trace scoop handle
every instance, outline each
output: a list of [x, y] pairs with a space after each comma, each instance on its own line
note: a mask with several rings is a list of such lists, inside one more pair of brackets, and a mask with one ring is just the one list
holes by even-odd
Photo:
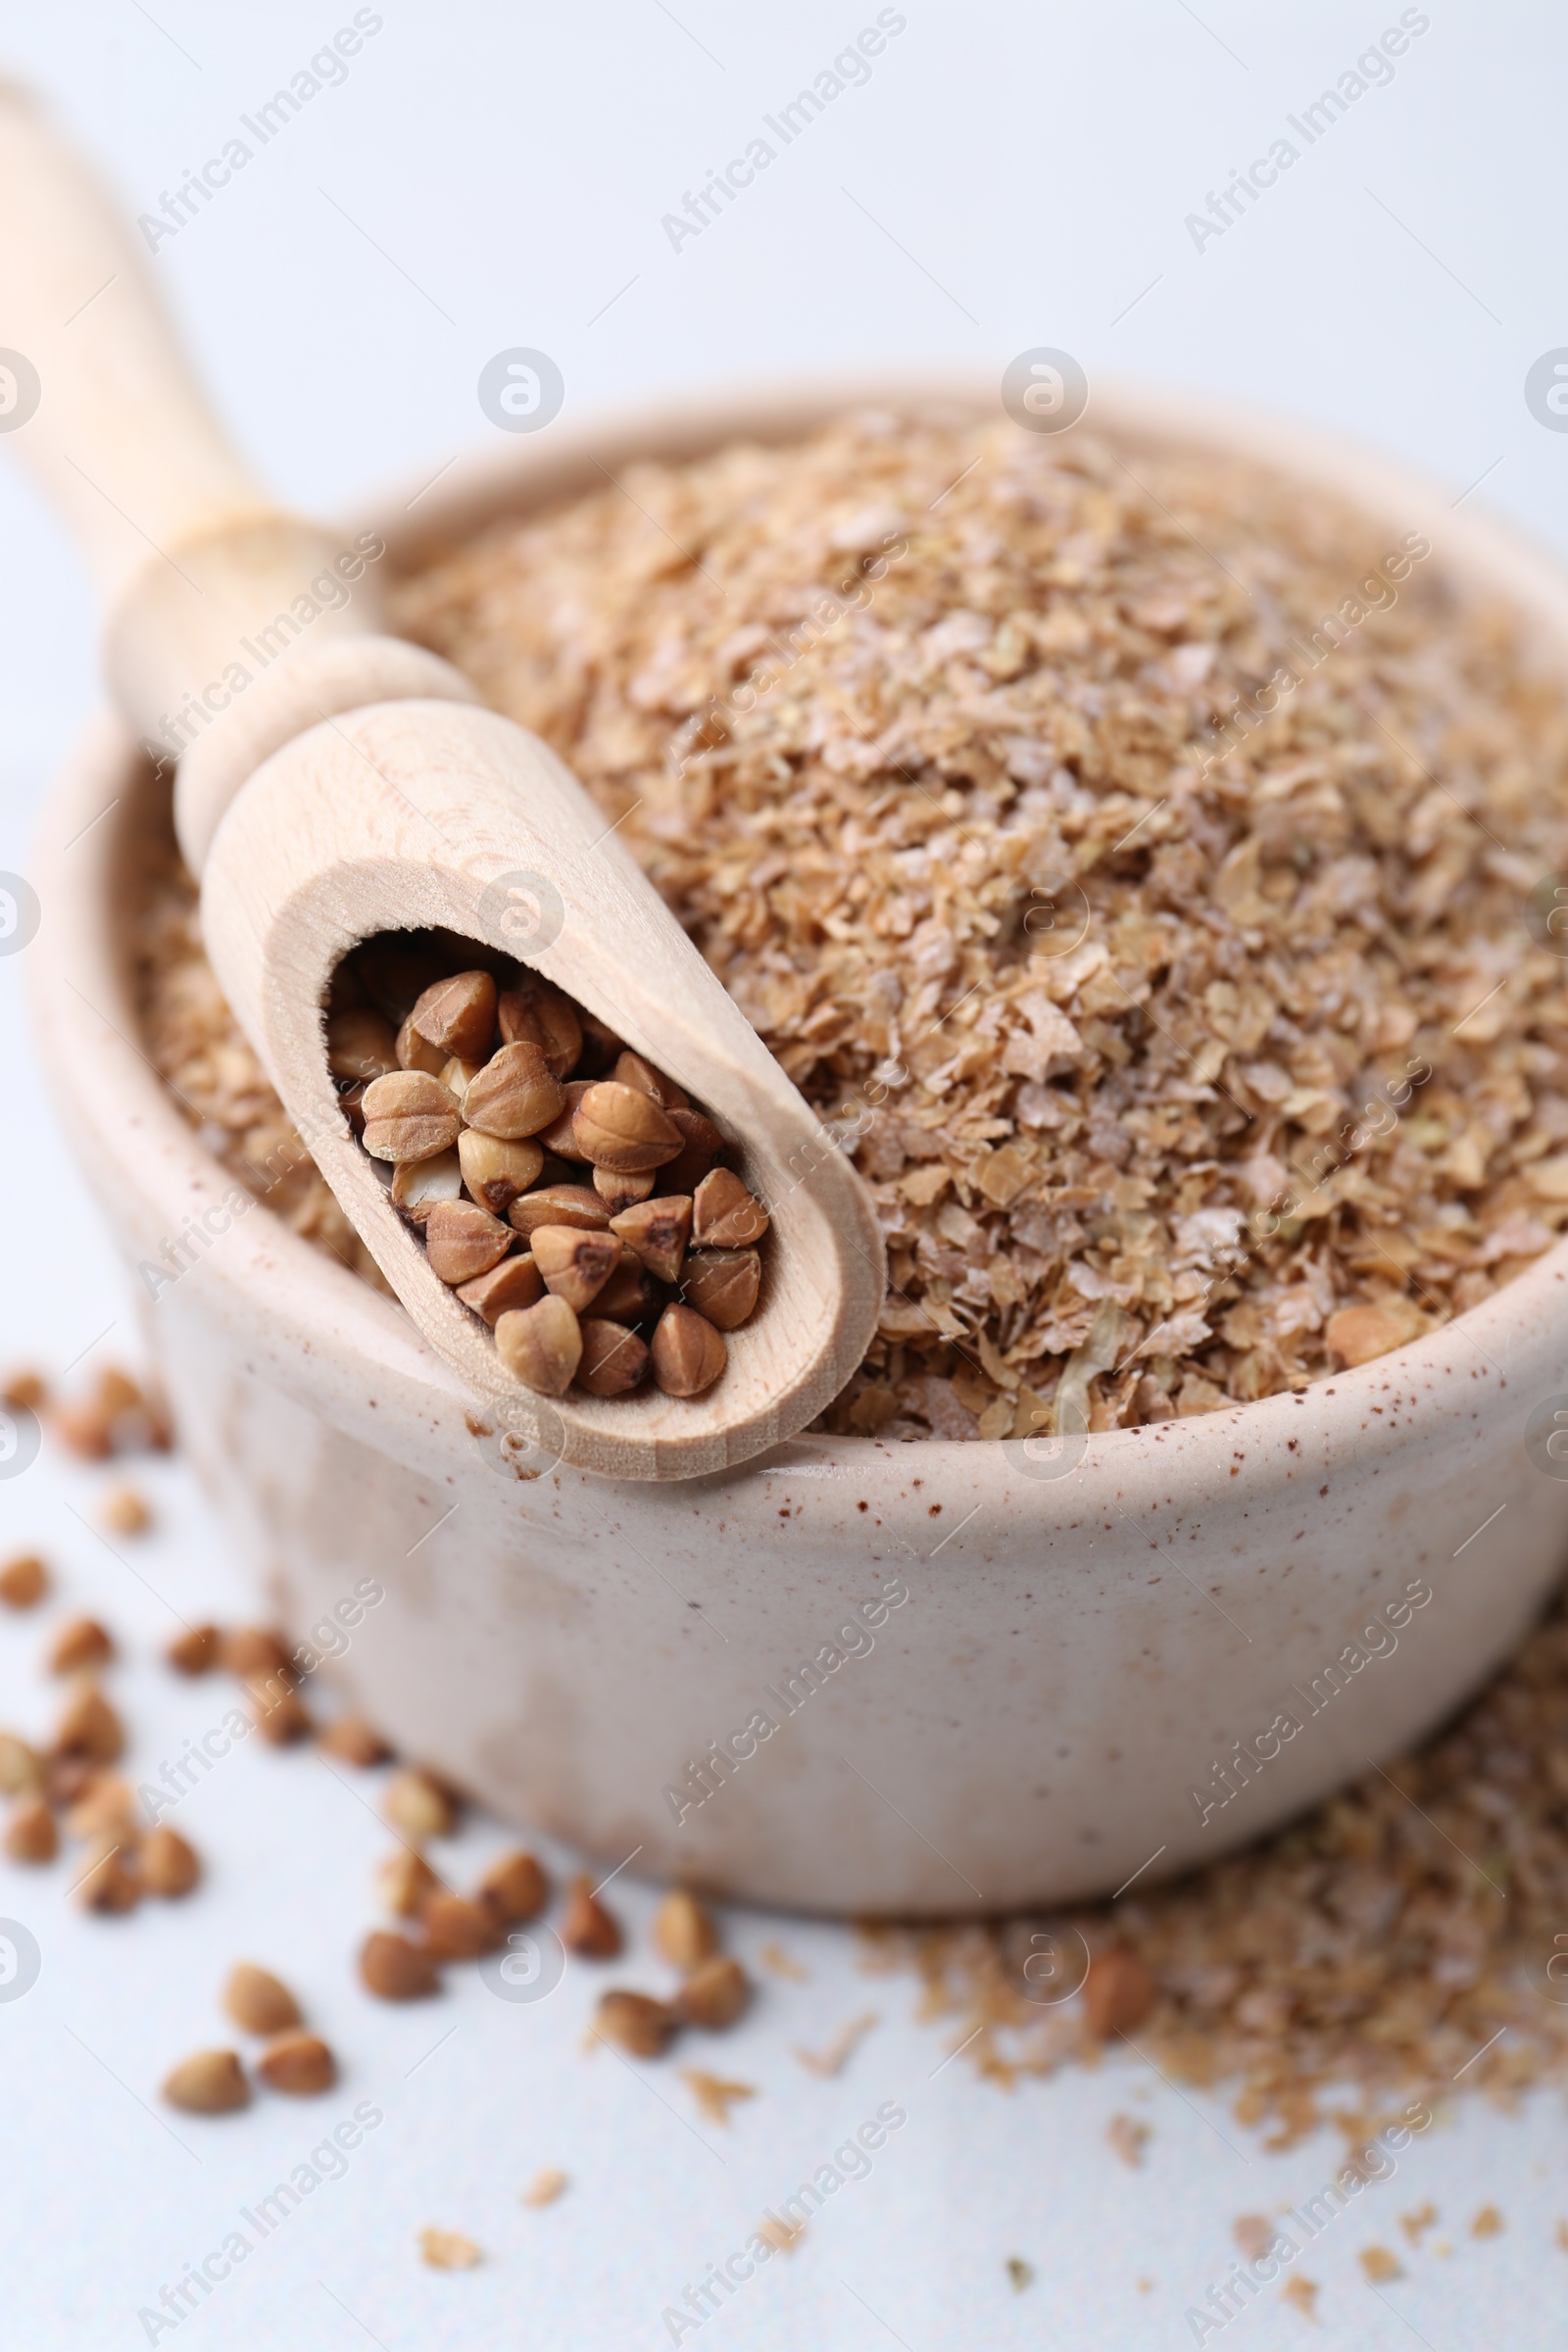
[[148, 562], [232, 520], [270, 512], [262, 488], [221, 434], [195, 385], [152, 283], [148, 264], [96, 176], [22, 90], [0, 82], [0, 335], [8, 375], [0, 418], [75, 541], [106, 602], [112, 604]]
[[361, 705], [416, 695], [468, 701], [472, 690], [439, 658], [381, 636], [376, 564], [384, 548], [355, 542], [277, 507], [225, 438], [195, 382], [153, 282], [156, 269], [95, 174], [24, 90], [0, 81], [0, 425], [74, 537], [105, 604], [104, 667], [122, 712], [151, 753], [180, 760], [175, 818], [188, 862], [199, 872], [219, 818], [252, 768], [306, 725]]

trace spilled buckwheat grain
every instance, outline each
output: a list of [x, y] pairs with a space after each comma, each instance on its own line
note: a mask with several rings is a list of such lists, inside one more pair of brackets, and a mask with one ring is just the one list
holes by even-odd
[[253, 1963], [239, 1962], [232, 1967], [221, 1993], [222, 2005], [232, 2021], [247, 2033], [273, 2035], [298, 2027], [304, 2022], [296, 1997], [276, 1976]]

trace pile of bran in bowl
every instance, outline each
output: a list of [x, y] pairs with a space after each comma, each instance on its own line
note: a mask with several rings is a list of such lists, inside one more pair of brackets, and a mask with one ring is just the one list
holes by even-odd
[[[891, 1278], [877, 1341], [817, 1427], [840, 1436], [998, 1440], [1079, 1422], [1095, 1432], [1185, 1417], [1304, 1387], [1396, 1348], [1476, 1304], [1548, 1248], [1568, 1217], [1568, 1029], [1548, 878], [1568, 864], [1568, 705], [1528, 662], [1513, 614], [1458, 593], [1421, 532], [1396, 533], [1253, 463], [1075, 434], [1051, 440], [956, 413], [856, 411], [784, 447], [740, 441], [685, 462], [643, 462], [546, 512], [498, 522], [396, 584], [394, 624], [458, 663], [493, 705], [542, 736], [572, 767], [875, 1195]], [[172, 856], [146, 905], [140, 941], [147, 1048], [219, 1154], [311, 1239], [379, 1280], [287, 1122], [204, 964], [191, 882]]]

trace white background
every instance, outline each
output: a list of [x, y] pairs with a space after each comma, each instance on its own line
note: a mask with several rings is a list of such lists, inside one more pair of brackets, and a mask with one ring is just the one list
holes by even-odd
[[[637, 394], [845, 365], [1005, 360], [1034, 344], [1067, 347], [1088, 368], [1223, 390], [1393, 449], [1560, 546], [1568, 544], [1568, 443], [1526, 412], [1525, 370], [1568, 335], [1560, 230], [1566, 18], [1545, 6], [1431, 5], [1429, 30], [1241, 221], [1199, 253], [1183, 222], [1399, 18], [1397, 6], [1149, 0], [1089, 8], [909, 2], [906, 31], [720, 220], [675, 253], [660, 222], [876, 16], [850, 0], [772, 11], [617, 0], [581, 10], [395, 3], [353, 65], [156, 257], [155, 272], [235, 434], [289, 503], [331, 512], [494, 439], [473, 387], [498, 348], [543, 347], [564, 371], [568, 416]], [[148, 2340], [136, 2315], [361, 2098], [386, 2114], [363, 2149], [174, 2334], [196, 2348], [631, 2347], [668, 2342], [660, 2312], [888, 2097], [909, 2112], [874, 2169], [700, 2332], [707, 2347], [1186, 2344], [1183, 2311], [1232, 2260], [1231, 2220], [1309, 2194], [1334, 2148], [1265, 2157], [1215, 2103], [1189, 2103], [1129, 2062], [1003, 2094], [912, 2018], [909, 1986], [858, 1977], [847, 1934], [740, 1917], [731, 1940], [750, 1954], [781, 1931], [812, 1980], [769, 1986], [751, 2021], [696, 2059], [759, 2086], [727, 2133], [702, 2126], [675, 2072], [580, 2052], [596, 1979], [579, 1969], [546, 2004], [512, 2009], [460, 1971], [443, 2002], [402, 2012], [365, 2002], [346, 1966], [385, 1833], [312, 1756], [240, 1752], [185, 1808], [211, 1879], [186, 1907], [83, 1923], [63, 1898], [64, 1876], [0, 1867], [0, 1909], [27, 1920], [45, 1950], [39, 1984], [0, 2012], [0, 2279], [8, 2341], [107, 2352]], [[1310, 2253], [1326, 2333], [1359, 2348], [1543, 2344], [1568, 2294], [1560, 2100], [1504, 2119], [1457, 2110]], [[1, 65], [45, 92], [139, 213], [220, 147], [354, 12], [285, 0], [243, 13], [190, 0], [64, 0], [8, 26]], [[234, 1613], [243, 1602], [178, 1465], [157, 1474], [160, 1532], [118, 1558], [90, 1532], [98, 1476], [49, 1458], [0, 1494], [0, 1547], [41, 1543], [61, 1565], [62, 1603], [102, 1610], [133, 1659], [116, 1675], [142, 1770], [214, 1718], [213, 1686], [176, 1687], [154, 1661], [172, 1615]], [[133, 1346], [124, 1287], [37, 1091], [19, 957], [0, 959], [0, 1090], [11, 1146], [0, 1165], [9, 1260], [0, 1354], [90, 1370]], [[48, 777], [93, 699], [93, 613], [70, 552], [14, 468], [0, 466], [0, 868], [22, 870]], [[220, 2125], [158, 2117], [155, 2086], [173, 2056], [220, 2034], [215, 1987], [238, 1951], [282, 1967], [345, 2056], [345, 2082], [317, 2109], [275, 2100]], [[1426, 2251], [1380, 2303], [1354, 2257], [1430, 2195], [1452, 2252]], [[42, 1729], [38, 1621], [0, 1626], [0, 1716]], [[883, 2019], [839, 2082], [816, 2081], [791, 2055], [867, 2006]], [[413, 2239], [426, 2222], [470, 2231], [488, 2261], [461, 2278], [421, 2270]], [[1225, 2329], [1228, 2343], [1298, 2344], [1304, 2322], [1271, 2297]], [[1102, 2139], [1118, 2110], [1153, 2124], [1146, 2164], [1130, 2174]], [[547, 2162], [574, 2176], [559, 2207], [525, 2214], [517, 2188]], [[501, 1837], [480, 1823], [451, 1859], [465, 1875]], [[1509, 2227], [1478, 2244], [1467, 2221], [1492, 2199]], [[1015, 2253], [1038, 2275], [1014, 2296], [1003, 2266]]]

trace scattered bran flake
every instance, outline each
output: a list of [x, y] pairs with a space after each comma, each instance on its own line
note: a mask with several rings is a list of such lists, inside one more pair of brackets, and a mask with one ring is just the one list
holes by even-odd
[[1142, 2162], [1144, 2148], [1152, 2134], [1148, 2123], [1117, 2113], [1107, 2126], [1104, 2137], [1118, 2158], [1131, 2169], [1137, 2169]]
[[1318, 2283], [1307, 2278], [1304, 2275], [1296, 2273], [1287, 2279], [1281, 2289], [1282, 2297], [1308, 2320], [1316, 2320], [1315, 2306], [1320, 2289]]
[[[1306, 1386], [1465, 1310], [1540, 1254], [1568, 1223], [1568, 1066], [1558, 956], [1524, 920], [1535, 881], [1568, 869], [1568, 710], [1560, 686], [1530, 671], [1517, 616], [1459, 594], [1428, 550], [1370, 610], [1354, 592], [1392, 553], [1386, 524], [1249, 463], [1077, 434], [1058, 442], [948, 411], [847, 414], [790, 447], [739, 443], [683, 463], [646, 463], [547, 514], [508, 518], [393, 587], [391, 625], [454, 659], [491, 704], [540, 733], [572, 767], [812, 1108], [845, 1140], [873, 1192], [890, 1253], [890, 1288], [880, 1335], [821, 1424], [836, 1433], [982, 1440], [1045, 1427], [1098, 1304], [1114, 1310], [1114, 1348], [1078, 1374], [1096, 1429], [1163, 1421]], [[307, 1237], [368, 1276], [369, 1264], [235, 1027], [198, 945], [193, 887], [169, 851], [144, 892], [139, 941], [147, 1049], [222, 1162]], [[1257, 681], [1292, 675], [1265, 716]]]
[[1568, 2223], [1560, 2219], [1555, 2226], [1554, 2236], [1555, 2242], [1561, 2250], [1568, 2254]]
[[151, 1527], [153, 1515], [149, 1504], [138, 1489], [126, 1484], [110, 1489], [100, 1499], [99, 1513], [103, 1525], [112, 1532], [127, 1537], [143, 1534]]
[[773, 1941], [763, 1946], [759, 1956], [761, 1966], [782, 1979], [800, 1982], [808, 1982], [809, 1972], [778, 1942]]
[[563, 2194], [568, 2184], [567, 2173], [557, 2168], [546, 2167], [540, 2170], [520, 2194], [520, 2202], [526, 2207], [541, 2208], [553, 2203]]
[[806, 2224], [790, 2225], [770, 2212], [765, 2214], [757, 2231], [768, 2245], [778, 2252], [790, 2253], [806, 2231]]
[[1249, 2214], [1239, 2216], [1233, 2224], [1233, 2238], [1243, 2254], [1250, 2261], [1255, 2261], [1264, 2254], [1273, 2243], [1276, 2232], [1274, 2225], [1264, 2216]]
[[[1080, 1932], [1094, 1950], [1114, 1942], [1141, 1955], [1158, 1993], [1138, 2047], [1182, 2086], [1230, 2092], [1238, 2121], [1286, 2148], [1319, 2128], [1330, 2093], [1354, 2091], [1354, 2112], [1332, 2117], [1362, 2144], [1414, 2099], [1434, 2107], [1460, 2094], [1507, 2101], [1535, 2083], [1568, 2080], [1568, 2009], [1542, 1999], [1529, 1977], [1561, 1926], [1568, 1889], [1568, 1620], [1561, 1603], [1473, 1703], [1419, 1751], [1365, 1779], [1268, 1838], [1174, 1885], [1064, 1914], [934, 1927], [862, 1929], [862, 1967], [872, 1975], [911, 1970], [922, 1984], [917, 2016], [953, 2028], [954, 2046], [976, 2034], [966, 2058], [992, 2079], [1048, 2074], [1092, 2052], [1086, 2021], [1069, 2002], [1042, 2017], [1022, 1973], [1034, 1934]], [[1455, 2086], [1453, 2078], [1489, 2039], [1495, 2043]]]
[[1360, 2250], [1359, 2261], [1367, 2278], [1375, 2284], [1395, 2280], [1405, 2276], [1402, 2267], [1395, 2254], [1383, 2246], [1375, 2244]]
[[1033, 2266], [1021, 2257], [1009, 2256], [1005, 2262], [1005, 2269], [1014, 2292], [1021, 2293], [1033, 2282], [1036, 2274]]
[[865, 2012], [845, 2025], [821, 2052], [814, 2053], [796, 2047], [793, 2052], [799, 2062], [810, 2072], [824, 2078], [836, 2077], [840, 2074], [862, 2038], [881, 2022], [878, 2012]]
[[476, 2243], [462, 2233], [427, 2227], [419, 2232], [418, 2243], [422, 2261], [429, 2267], [447, 2271], [466, 2269], [478, 2265], [482, 2259], [481, 2250]]
[[722, 2079], [700, 2069], [687, 2068], [679, 2070], [681, 2077], [693, 2091], [705, 2120], [725, 2126], [730, 2122], [729, 2109], [732, 2103], [758, 2096], [755, 2086]]
[[1439, 2217], [1438, 2208], [1429, 2201], [1414, 2212], [1399, 2216], [1400, 2227], [1408, 2242], [1412, 2247], [1419, 2248], [1423, 2234], [1436, 2224]]
[[1478, 2211], [1471, 2226], [1471, 2234], [1477, 2238], [1491, 2238], [1502, 2233], [1505, 2224], [1499, 2210], [1494, 2205], [1489, 2204]]

